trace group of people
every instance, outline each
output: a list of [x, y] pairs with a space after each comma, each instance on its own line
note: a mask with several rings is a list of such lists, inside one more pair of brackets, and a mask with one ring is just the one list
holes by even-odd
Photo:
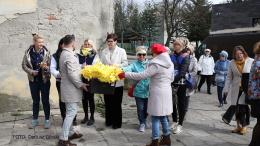
[[[28, 128], [32, 129], [39, 124], [37, 120], [39, 111], [40, 93], [45, 115], [45, 130], [50, 127], [49, 117], [50, 113], [49, 95], [51, 73], [56, 79], [56, 85], [59, 95], [59, 102], [61, 115], [63, 119], [63, 127], [59, 143], [59, 145], [63, 145], [76, 146], [70, 140], [82, 137], [82, 134], [78, 134], [73, 131], [73, 126], [77, 125], [76, 120], [77, 111], [79, 102], [82, 102], [85, 115], [81, 122], [82, 124], [93, 125], [95, 121], [94, 116], [95, 107], [94, 94], [87, 91], [88, 81], [84, 79], [80, 73], [83, 68], [87, 65], [94, 65], [96, 59], [100, 58], [102, 63], [106, 65], [118, 65], [124, 72], [118, 75], [120, 79], [126, 78], [133, 79], [134, 90], [133, 94], [137, 107], [137, 113], [140, 124], [139, 132], [142, 132], [151, 125], [147, 122], [148, 113], [151, 115], [152, 127], [152, 143], [146, 146], [171, 145], [170, 130], [175, 134], [182, 132], [183, 128], [182, 126], [189, 107], [189, 98], [194, 93], [194, 89], [187, 88], [186, 84], [188, 74], [194, 78], [198, 72], [201, 76], [201, 80], [198, 86], [198, 91], [200, 91], [202, 85], [207, 79], [207, 93], [211, 95], [210, 86], [213, 73], [216, 73], [215, 78], [217, 82], [218, 96], [221, 106], [226, 103], [226, 98], [229, 88], [232, 90], [230, 110], [223, 116], [223, 120], [228, 121], [235, 113], [237, 121], [237, 128], [231, 132], [244, 134], [246, 131], [246, 126], [249, 124], [248, 117], [250, 113], [249, 107], [245, 103], [245, 97], [242, 97], [246, 91], [242, 91], [241, 77], [243, 73], [250, 73], [249, 82], [249, 96], [256, 101], [259, 99], [258, 86], [260, 82], [258, 78], [259, 70], [258, 72], [260, 48], [260, 43], [255, 45], [255, 51], [256, 55], [255, 60], [248, 57], [242, 46], [236, 46], [233, 53], [233, 60], [229, 62], [227, 51], [221, 51], [220, 58], [215, 65], [213, 57], [210, 54], [210, 49], [205, 49], [205, 55], [202, 55], [198, 62], [194, 53], [194, 47], [189, 43], [188, 39], [180, 37], [173, 40], [173, 46], [174, 52], [172, 53], [165, 47], [159, 44], [154, 44], [151, 48], [152, 61], [148, 61], [147, 54], [147, 48], [144, 46], [139, 46], [136, 50], [137, 60], [128, 66], [127, 56], [125, 50], [116, 45], [118, 38], [116, 34], [108, 34], [106, 39], [108, 47], [99, 55], [92, 40], [88, 39], [84, 40], [80, 50], [75, 54], [76, 43], [74, 35], [67, 35], [59, 41], [57, 52], [52, 55], [48, 49], [43, 45], [43, 38], [40, 34], [33, 35], [33, 44], [25, 52], [22, 64], [22, 68], [28, 75], [30, 89], [33, 102], [33, 120]], [[104, 94], [105, 106], [105, 124], [115, 129], [121, 128], [122, 124], [122, 102], [124, 81], [116, 81], [114, 95]], [[252, 116], [256, 117], [258, 121], [254, 129], [251, 145], [252, 146], [257, 142], [259, 136], [256, 131], [259, 130], [259, 106], [258, 101], [251, 104]], [[163, 134], [159, 141], [159, 121], [161, 122]], [[168, 125], [168, 115], [172, 114], [172, 121], [171, 126]], [[90, 118], [88, 114], [88, 104], [90, 108]], [[224, 92], [224, 96], [222, 99], [222, 92]]]

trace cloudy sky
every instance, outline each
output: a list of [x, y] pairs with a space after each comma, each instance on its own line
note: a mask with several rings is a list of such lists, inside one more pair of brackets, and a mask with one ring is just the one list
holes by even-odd
[[210, 1], [214, 4], [219, 4], [224, 1], [226, 0], [208, 0]]

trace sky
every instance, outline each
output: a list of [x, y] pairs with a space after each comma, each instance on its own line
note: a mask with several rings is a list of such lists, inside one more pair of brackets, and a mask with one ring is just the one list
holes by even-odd
[[208, 0], [212, 2], [212, 4], [219, 4], [224, 1], [227, 1], [225, 0]]

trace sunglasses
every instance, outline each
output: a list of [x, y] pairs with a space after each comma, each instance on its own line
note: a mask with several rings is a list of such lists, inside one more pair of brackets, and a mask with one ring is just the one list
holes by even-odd
[[226, 57], [224, 55], [220, 55], [220, 57]]
[[143, 56], [141, 55], [146, 56], [146, 54], [145, 54], [138, 54], [138, 56]]
[[173, 46], [180, 45], [177, 43], [173, 43]]
[[208, 52], [210, 51], [206, 51], [204, 52]]

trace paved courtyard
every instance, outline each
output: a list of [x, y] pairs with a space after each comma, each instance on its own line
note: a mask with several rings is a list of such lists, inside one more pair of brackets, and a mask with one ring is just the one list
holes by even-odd
[[[228, 95], [228, 104], [219, 109], [218, 104], [216, 87], [213, 87], [212, 91], [213, 95], [206, 94], [205, 84], [200, 93], [199, 91], [190, 98], [190, 106], [187, 118], [184, 122], [183, 128], [183, 132], [179, 134], [171, 134], [172, 146], [247, 146], [251, 140], [252, 133], [252, 129], [256, 123], [256, 120], [252, 119], [251, 124], [248, 129], [248, 132], [244, 135], [234, 134], [230, 132], [235, 128], [236, 123], [233, 121], [228, 125], [222, 122], [221, 115], [230, 106], [230, 98]], [[152, 130], [150, 128], [145, 130], [145, 132], [138, 132], [139, 124], [136, 113], [135, 100], [127, 96], [127, 91], [125, 90], [122, 104], [123, 110], [123, 124], [121, 129], [114, 130], [110, 127], [105, 127], [105, 120], [97, 111], [95, 114], [95, 123], [93, 126], [81, 125], [80, 122], [84, 116], [82, 108], [79, 108], [77, 119], [78, 126], [74, 129], [75, 131], [83, 134], [83, 138], [72, 140], [72, 143], [75, 143], [79, 146], [143, 146], [148, 143], [150, 143]], [[62, 129], [61, 125], [62, 123], [62, 119], [60, 115], [59, 109], [51, 109], [51, 116], [50, 121], [51, 125], [50, 129], [44, 129], [44, 115], [42, 110], [40, 113], [39, 121], [40, 125], [33, 130], [27, 128], [32, 118], [32, 111], [21, 112], [24, 115], [18, 116], [11, 116], [11, 113], [5, 113], [0, 116], [0, 145], [21, 146], [56, 146]], [[148, 120], [151, 126], [151, 119], [149, 115]]]

